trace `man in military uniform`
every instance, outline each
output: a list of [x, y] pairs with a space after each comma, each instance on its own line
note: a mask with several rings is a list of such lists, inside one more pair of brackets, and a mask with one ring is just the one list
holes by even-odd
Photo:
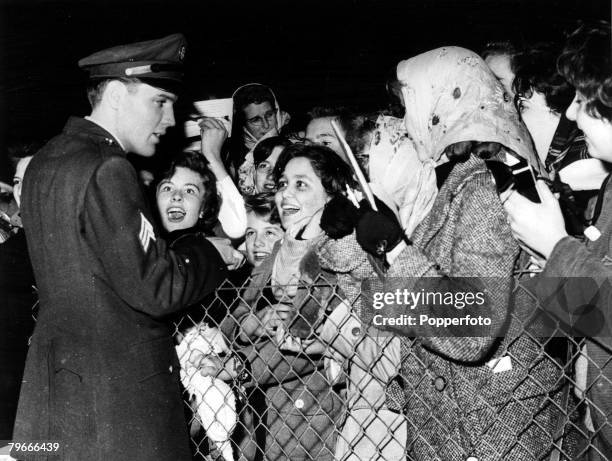
[[175, 124], [173, 106], [182, 77], [181, 66], [185, 50], [184, 36], [177, 34], [162, 39], [121, 46], [93, 54], [78, 63], [90, 74], [88, 95], [93, 108], [90, 117], [69, 119], [64, 131], [48, 143], [32, 160], [25, 178], [22, 199], [23, 220], [40, 297], [40, 310], [27, 361], [14, 435], [14, 442], [57, 441], [60, 450], [13, 451], [18, 459], [60, 459], [64, 461], [118, 460], [169, 461], [192, 460], [179, 385], [179, 366], [166, 316], [202, 298], [219, 284], [225, 276], [225, 263], [216, 248], [204, 238], [176, 244], [171, 250], [155, 232], [150, 211], [138, 183], [136, 172], [126, 159], [126, 151], [145, 156], [153, 155], [161, 136]]

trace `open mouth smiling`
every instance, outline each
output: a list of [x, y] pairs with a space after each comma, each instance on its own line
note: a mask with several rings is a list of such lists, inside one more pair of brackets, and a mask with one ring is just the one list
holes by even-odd
[[253, 256], [256, 261], [260, 262], [262, 261], [270, 255], [270, 252], [258, 251], [254, 252], [253, 251]]
[[298, 213], [301, 209], [301, 208], [295, 205], [288, 204], [284, 203], [281, 204], [282, 214], [285, 216], [292, 215]]
[[179, 207], [172, 207], [167, 209], [167, 213], [168, 219], [171, 222], [179, 222], [183, 220], [186, 214], [185, 210]]

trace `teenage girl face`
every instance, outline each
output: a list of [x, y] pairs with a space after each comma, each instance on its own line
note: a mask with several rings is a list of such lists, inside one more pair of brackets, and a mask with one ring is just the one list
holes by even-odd
[[271, 223], [270, 224], [269, 217], [262, 217], [251, 211], [247, 215], [247, 227], [245, 235], [245, 244], [247, 255], [247, 261], [255, 267], [258, 267], [271, 253], [276, 242], [281, 239], [284, 233], [280, 225]]
[[589, 153], [593, 157], [608, 162], [612, 162], [612, 124], [608, 119], [592, 117], [587, 111], [586, 107], [588, 100], [581, 94], [577, 91], [575, 97], [571, 104], [566, 111], [567, 118], [576, 122], [578, 126], [584, 133]]
[[157, 204], [162, 223], [166, 231], [170, 232], [176, 230], [189, 228], [195, 226], [201, 216], [204, 205], [205, 188], [202, 176], [198, 173], [188, 168], [178, 166], [171, 177], [160, 182], [158, 186], [156, 194]]
[[274, 191], [276, 187], [273, 176], [272, 174], [277, 161], [284, 148], [283, 146], [277, 146], [272, 151], [268, 158], [257, 165], [254, 172], [255, 192], [258, 193]]

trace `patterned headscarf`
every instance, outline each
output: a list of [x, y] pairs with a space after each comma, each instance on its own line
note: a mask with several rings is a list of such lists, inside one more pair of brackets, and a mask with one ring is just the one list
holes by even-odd
[[431, 160], [438, 163], [446, 147], [459, 142], [468, 141], [497, 142], [529, 161], [537, 172], [542, 171], [541, 164], [534, 151], [526, 128], [520, 121], [512, 102], [508, 97], [504, 98], [504, 90], [482, 59], [472, 51], [458, 47], [442, 47], [400, 62], [397, 67], [397, 77], [400, 83], [406, 110], [404, 119], [406, 128], [420, 159], [424, 161]]
[[402, 119], [381, 115], [376, 121], [376, 127], [372, 134], [372, 138], [368, 154], [369, 158], [368, 167], [372, 189], [377, 196], [386, 203], [390, 202], [397, 209], [399, 220], [407, 236], [410, 237], [414, 229], [429, 212], [433, 204], [437, 192], [434, 168], [435, 164], [430, 160], [424, 162], [420, 160], [409, 138]]

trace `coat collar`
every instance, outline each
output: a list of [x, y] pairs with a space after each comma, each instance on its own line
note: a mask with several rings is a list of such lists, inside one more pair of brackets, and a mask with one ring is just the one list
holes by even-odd
[[98, 143], [110, 146], [113, 146], [125, 156], [125, 152], [115, 137], [110, 133], [99, 125], [89, 120], [79, 117], [70, 117], [64, 128], [64, 133], [71, 135], [86, 136]]
[[456, 163], [440, 190], [432, 208], [427, 216], [416, 229], [412, 239], [420, 248], [424, 248], [435, 236], [439, 230], [443, 227], [448, 218], [454, 197], [459, 193], [470, 179], [476, 175], [484, 173], [489, 173], [483, 160], [471, 154], [466, 161]]

